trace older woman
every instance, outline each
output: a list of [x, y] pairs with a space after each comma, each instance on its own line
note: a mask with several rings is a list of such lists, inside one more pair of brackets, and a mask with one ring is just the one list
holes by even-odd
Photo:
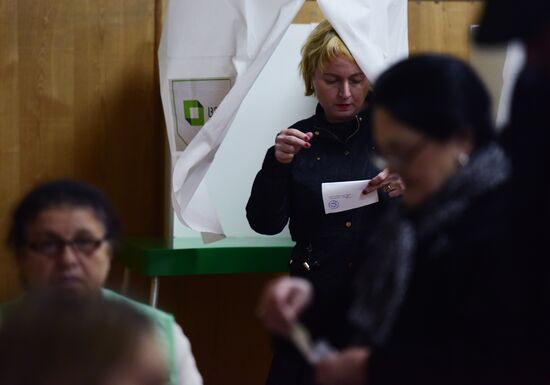
[[22, 299], [5, 304], [0, 307], [0, 316], [29, 297], [39, 294], [48, 293], [61, 298], [86, 300], [101, 297], [109, 300], [127, 302], [152, 319], [162, 340], [170, 367], [170, 384], [195, 385], [202, 383], [202, 379], [197, 370], [188, 339], [184, 335], [181, 328], [175, 321], [173, 316], [143, 304], [135, 302], [111, 291], [102, 288], [109, 272], [114, 246], [118, 233], [118, 221], [113, 209], [104, 195], [92, 186], [69, 180], [60, 180], [40, 185], [27, 194], [14, 211], [8, 241], [14, 252], [26, 294]]
[[374, 136], [381, 154], [391, 169], [400, 173], [407, 185], [402, 207], [387, 211], [370, 246], [371, 257], [365, 265], [358, 281], [356, 302], [351, 313], [353, 322], [362, 332], [361, 344], [369, 347], [349, 349], [320, 363], [317, 374], [322, 384], [443, 384], [489, 384], [548, 383], [547, 319], [538, 316], [547, 312], [547, 295], [539, 292], [547, 286], [545, 263], [513, 251], [514, 235], [510, 229], [509, 209], [513, 204], [507, 185], [511, 166], [501, 147], [494, 141], [489, 98], [481, 82], [468, 66], [450, 57], [425, 55], [412, 58], [398, 64], [383, 74], [376, 84], [377, 93], [374, 110]]
[[[291, 275], [304, 278], [314, 286], [317, 301], [302, 318], [313, 336], [323, 336], [336, 346], [345, 346], [351, 330], [345, 316], [348, 305], [348, 283], [365, 256], [362, 250], [363, 240], [381, 208], [380, 204], [337, 213], [325, 214], [321, 191], [321, 183], [372, 179], [370, 186], [365, 185], [365, 193], [381, 187], [392, 197], [401, 194], [404, 185], [397, 176], [380, 171], [370, 160], [373, 145], [369, 119], [369, 81], [359, 67], [348, 49], [329, 23], [324, 21], [313, 30], [303, 47], [300, 67], [307, 95], [315, 95], [319, 103], [313, 116], [282, 130], [276, 137], [275, 145], [269, 149], [261, 169], [256, 177], [247, 207], [247, 218], [252, 228], [263, 235], [280, 233], [288, 222], [292, 238], [296, 243], [289, 262]], [[268, 384], [305, 384], [311, 381], [308, 366], [293, 348], [283, 343], [275, 345], [275, 354]], [[283, 285], [268, 289], [269, 300], [278, 301], [287, 293]], [[287, 329], [287, 324], [274, 322], [274, 328]]]

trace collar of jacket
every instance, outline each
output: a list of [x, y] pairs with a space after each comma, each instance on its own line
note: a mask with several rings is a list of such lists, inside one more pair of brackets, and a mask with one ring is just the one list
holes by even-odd
[[315, 135], [320, 137], [334, 139], [338, 141], [342, 141], [342, 138], [337, 135], [336, 132], [346, 131], [350, 133], [344, 141], [345, 142], [355, 135], [367, 124], [370, 111], [370, 97], [367, 97], [367, 107], [361, 111], [348, 121], [337, 123], [332, 123], [327, 121], [324, 110], [320, 104], [318, 103], [316, 107], [316, 111], [314, 116], [313, 127], [316, 132]]
[[455, 174], [442, 186], [440, 190], [420, 206], [412, 210], [404, 210], [404, 216], [414, 223], [418, 238], [425, 238], [439, 231], [446, 223], [450, 222], [470, 206], [472, 201], [481, 195], [502, 185], [508, 180], [511, 172], [511, 163], [504, 151], [498, 144], [492, 143], [475, 151], [470, 157], [470, 161], [463, 167], [459, 168]]

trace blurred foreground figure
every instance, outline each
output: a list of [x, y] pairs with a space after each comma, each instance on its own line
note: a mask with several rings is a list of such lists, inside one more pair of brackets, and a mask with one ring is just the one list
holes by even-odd
[[0, 384], [5, 385], [165, 385], [169, 379], [168, 365], [158, 343], [154, 326], [149, 318], [126, 303], [101, 300], [87, 301], [40, 297], [29, 299], [5, 316], [0, 327]]
[[[376, 93], [373, 105], [373, 132], [380, 160], [385, 162], [390, 171], [399, 173], [407, 186], [400, 205], [386, 211], [366, 247], [369, 256], [358, 275], [354, 302], [350, 315], [355, 328], [361, 331], [354, 344], [340, 352], [327, 357], [316, 365], [316, 377], [319, 384], [367, 385], [485, 385], [548, 384], [548, 280], [545, 260], [524, 245], [520, 251], [511, 213], [516, 211], [514, 196], [510, 192], [511, 163], [496, 139], [491, 117], [489, 96], [480, 80], [470, 67], [454, 58], [438, 55], [419, 55], [398, 63], [381, 75], [375, 85]], [[267, 290], [286, 288], [279, 305], [263, 299], [262, 304], [268, 317], [291, 322], [316, 299], [311, 287], [296, 278], [283, 278]]]
[[[416, 385], [462, 384], [483, 385], [546, 384], [548, 380], [548, 345], [543, 336], [549, 320], [543, 309], [546, 303], [544, 291], [548, 281], [536, 255], [518, 251], [511, 213], [516, 198], [508, 190], [513, 165], [496, 140], [492, 126], [489, 97], [482, 83], [472, 69], [456, 59], [431, 55], [415, 56], [394, 66], [379, 78], [376, 87], [374, 135], [382, 153], [393, 167], [402, 167], [400, 173], [408, 187], [400, 211], [387, 216], [370, 244], [371, 250], [378, 257], [365, 267], [357, 286], [356, 302], [351, 314], [358, 327], [363, 327], [362, 343], [368, 346], [364, 381], [371, 385], [387, 384]], [[327, 369], [342, 366], [336, 357], [320, 365], [319, 374], [326, 374]]]

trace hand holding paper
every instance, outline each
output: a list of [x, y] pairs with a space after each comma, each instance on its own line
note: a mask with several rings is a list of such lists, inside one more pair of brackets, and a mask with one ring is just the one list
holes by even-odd
[[341, 212], [365, 206], [378, 202], [378, 193], [376, 190], [364, 195], [363, 191], [370, 180], [360, 180], [358, 181], [336, 182], [322, 184], [322, 190], [323, 202], [326, 214]]
[[378, 189], [382, 188], [384, 192], [388, 193], [390, 197], [394, 198], [402, 195], [405, 189], [405, 185], [399, 174], [394, 173], [390, 173], [388, 168], [382, 170], [378, 175], [371, 179], [363, 191], [364, 194], [367, 194]]
[[293, 277], [282, 277], [273, 280], [265, 288], [260, 300], [258, 314], [268, 330], [286, 336], [291, 332], [291, 327], [305, 308], [310, 304], [313, 294], [313, 289], [311, 283], [303, 278]]

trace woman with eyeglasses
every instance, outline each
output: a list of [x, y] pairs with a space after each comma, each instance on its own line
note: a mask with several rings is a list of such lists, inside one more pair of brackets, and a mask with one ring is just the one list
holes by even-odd
[[506, 233], [501, 225], [507, 197], [504, 188], [510, 172], [510, 163], [495, 139], [489, 96], [479, 78], [467, 65], [456, 59], [435, 55], [422, 55], [400, 62], [381, 75], [376, 84], [373, 118], [373, 132], [380, 158], [392, 170], [399, 172], [407, 186], [400, 206], [387, 211], [368, 246], [372, 254], [359, 276], [351, 320], [361, 331], [360, 344], [367, 347], [349, 349], [320, 363], [317, 373], [322, 384], [331, 384], [337, 376], [347, 377], [340, 369], [355, 360], [358, 368], [357, 383], [382, 384], [476, 384], [485, 368], [489, 376], [492, 369], [491, 343], [504, 343], [496, 338], [501, 331], [493, 322], [513, 314], [514, 310], [506, 307], [506, 287], [490, 285], [505, 282], [508, 262], [500, 252], [499, 237]]
[[170, 384], [189, 385], [202, 384], [202, 379], [198, 371], [187, 339], [172, 315], [133, 301], [103, 287], [108, 275], [119, 230], [118, 220], [113, 208], [103, 193], [93, 187], [83, 183], [70, 180], [59, 180], [39, 185], [26, 195], [18, 205], [13, 214], [8, 239], [8, 244], [14, 252], [25, 292], [22, 298], [0, 306], [0, 317], [30, 297], [46, 294], [71, 300], [89, 300], [100, 297], [104, 299], [129, 303], [152, 319], [165, 348], [170, 370]]

